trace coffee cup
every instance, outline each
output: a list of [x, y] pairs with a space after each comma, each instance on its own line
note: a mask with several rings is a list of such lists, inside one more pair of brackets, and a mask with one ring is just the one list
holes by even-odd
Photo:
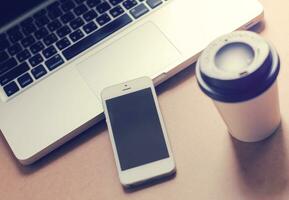
[[198, 83], [202, 91], [213, 100], [214, 104], [225, 123], [230, 134], [235, 138], [241, 141], [248, 142], [256, 142], [264, 139], [273, 134], [280, 124], [281, 120], [278, 95], [277, 77], [280, 69], [280, 63], [278, 54], [274, 47], [262, 37], [255, 33], [247, 31], [237, 31], [218, 38], [208, 45], [199, 58], [196, 67], [196, 75]]

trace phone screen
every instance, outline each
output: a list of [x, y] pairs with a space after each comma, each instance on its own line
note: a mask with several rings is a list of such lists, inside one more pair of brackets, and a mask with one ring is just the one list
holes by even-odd
[[151, 88], [147, 88], [142, 90], [107, 100], [106, 103], [112, 129], [120, 164], [122, 170], [125, 170], [170, 157], [168, 151], [158, 115], [154, 101]]

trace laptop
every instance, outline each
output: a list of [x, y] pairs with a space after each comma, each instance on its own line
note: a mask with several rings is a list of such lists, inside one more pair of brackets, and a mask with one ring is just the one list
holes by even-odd
[[220, 35], [238, 29], [247, 29], [260, 21], [263, 17], [263, 8], [257, 0], [130, 0], [27, 0], [23, 1], [15, 0], [10, 0], [0, 5], [0, 129], [13, 153], [20, 163], [27, 165], [32, 163], [98, 122], [104, 118], [100, 97], [101, 90], [105, 87], [142, 76], [150, 76], [157, 85], [169, 78], [196, 61], [197, 57], [210, 41]]

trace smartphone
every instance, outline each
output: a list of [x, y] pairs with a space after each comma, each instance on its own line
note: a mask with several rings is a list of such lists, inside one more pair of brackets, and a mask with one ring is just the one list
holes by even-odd
[[157, 99], [157, 97], [152, 80], [147, 77], [143, 77], [110, 87], [104, 89], [101, 94], [103, 106], [109, 133], [117, 168], [121, 184], [125, 187], [133, 187], [153, 179], [160, 178], [169, 175], [174, 174], [176, 170], [175, 164], [170, 146], [168, 137]]

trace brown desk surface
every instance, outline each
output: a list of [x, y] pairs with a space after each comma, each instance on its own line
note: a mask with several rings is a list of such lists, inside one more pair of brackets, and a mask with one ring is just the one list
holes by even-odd
[[206, 96], [202, 94], [197, 85], [193, 67], [187, 69], [165, 83], [160, 88], [159, 100], [170, 138], [178, 170], [177, 176], [172, 180], [131, 193], [125, 193], [119, 183], [107, 131], [104, 123], [94, 127], [49, 155], [37, 163], [29, 167], [22, 167], [15, 161], [2, 137], [0, 141], [0, 199], [6, 200], [61, 199], [97, 199], [101, 200], [124, 199], [150, 200], [155, 199], [240, 199], [289, 199], [289, 70], [289, 16], [288, 11], [289, 3], [285, 0], [262, 0], [265, 10], [265, 23], [258, 27], [262, 35], [274, 43], [280, 54], [282, 66], [279, 82], [281, 109], [283, 120], [282, 129], [269, 139], [260, 143], [250, 144], [241, 143], [231, 138], [212, 103]]

